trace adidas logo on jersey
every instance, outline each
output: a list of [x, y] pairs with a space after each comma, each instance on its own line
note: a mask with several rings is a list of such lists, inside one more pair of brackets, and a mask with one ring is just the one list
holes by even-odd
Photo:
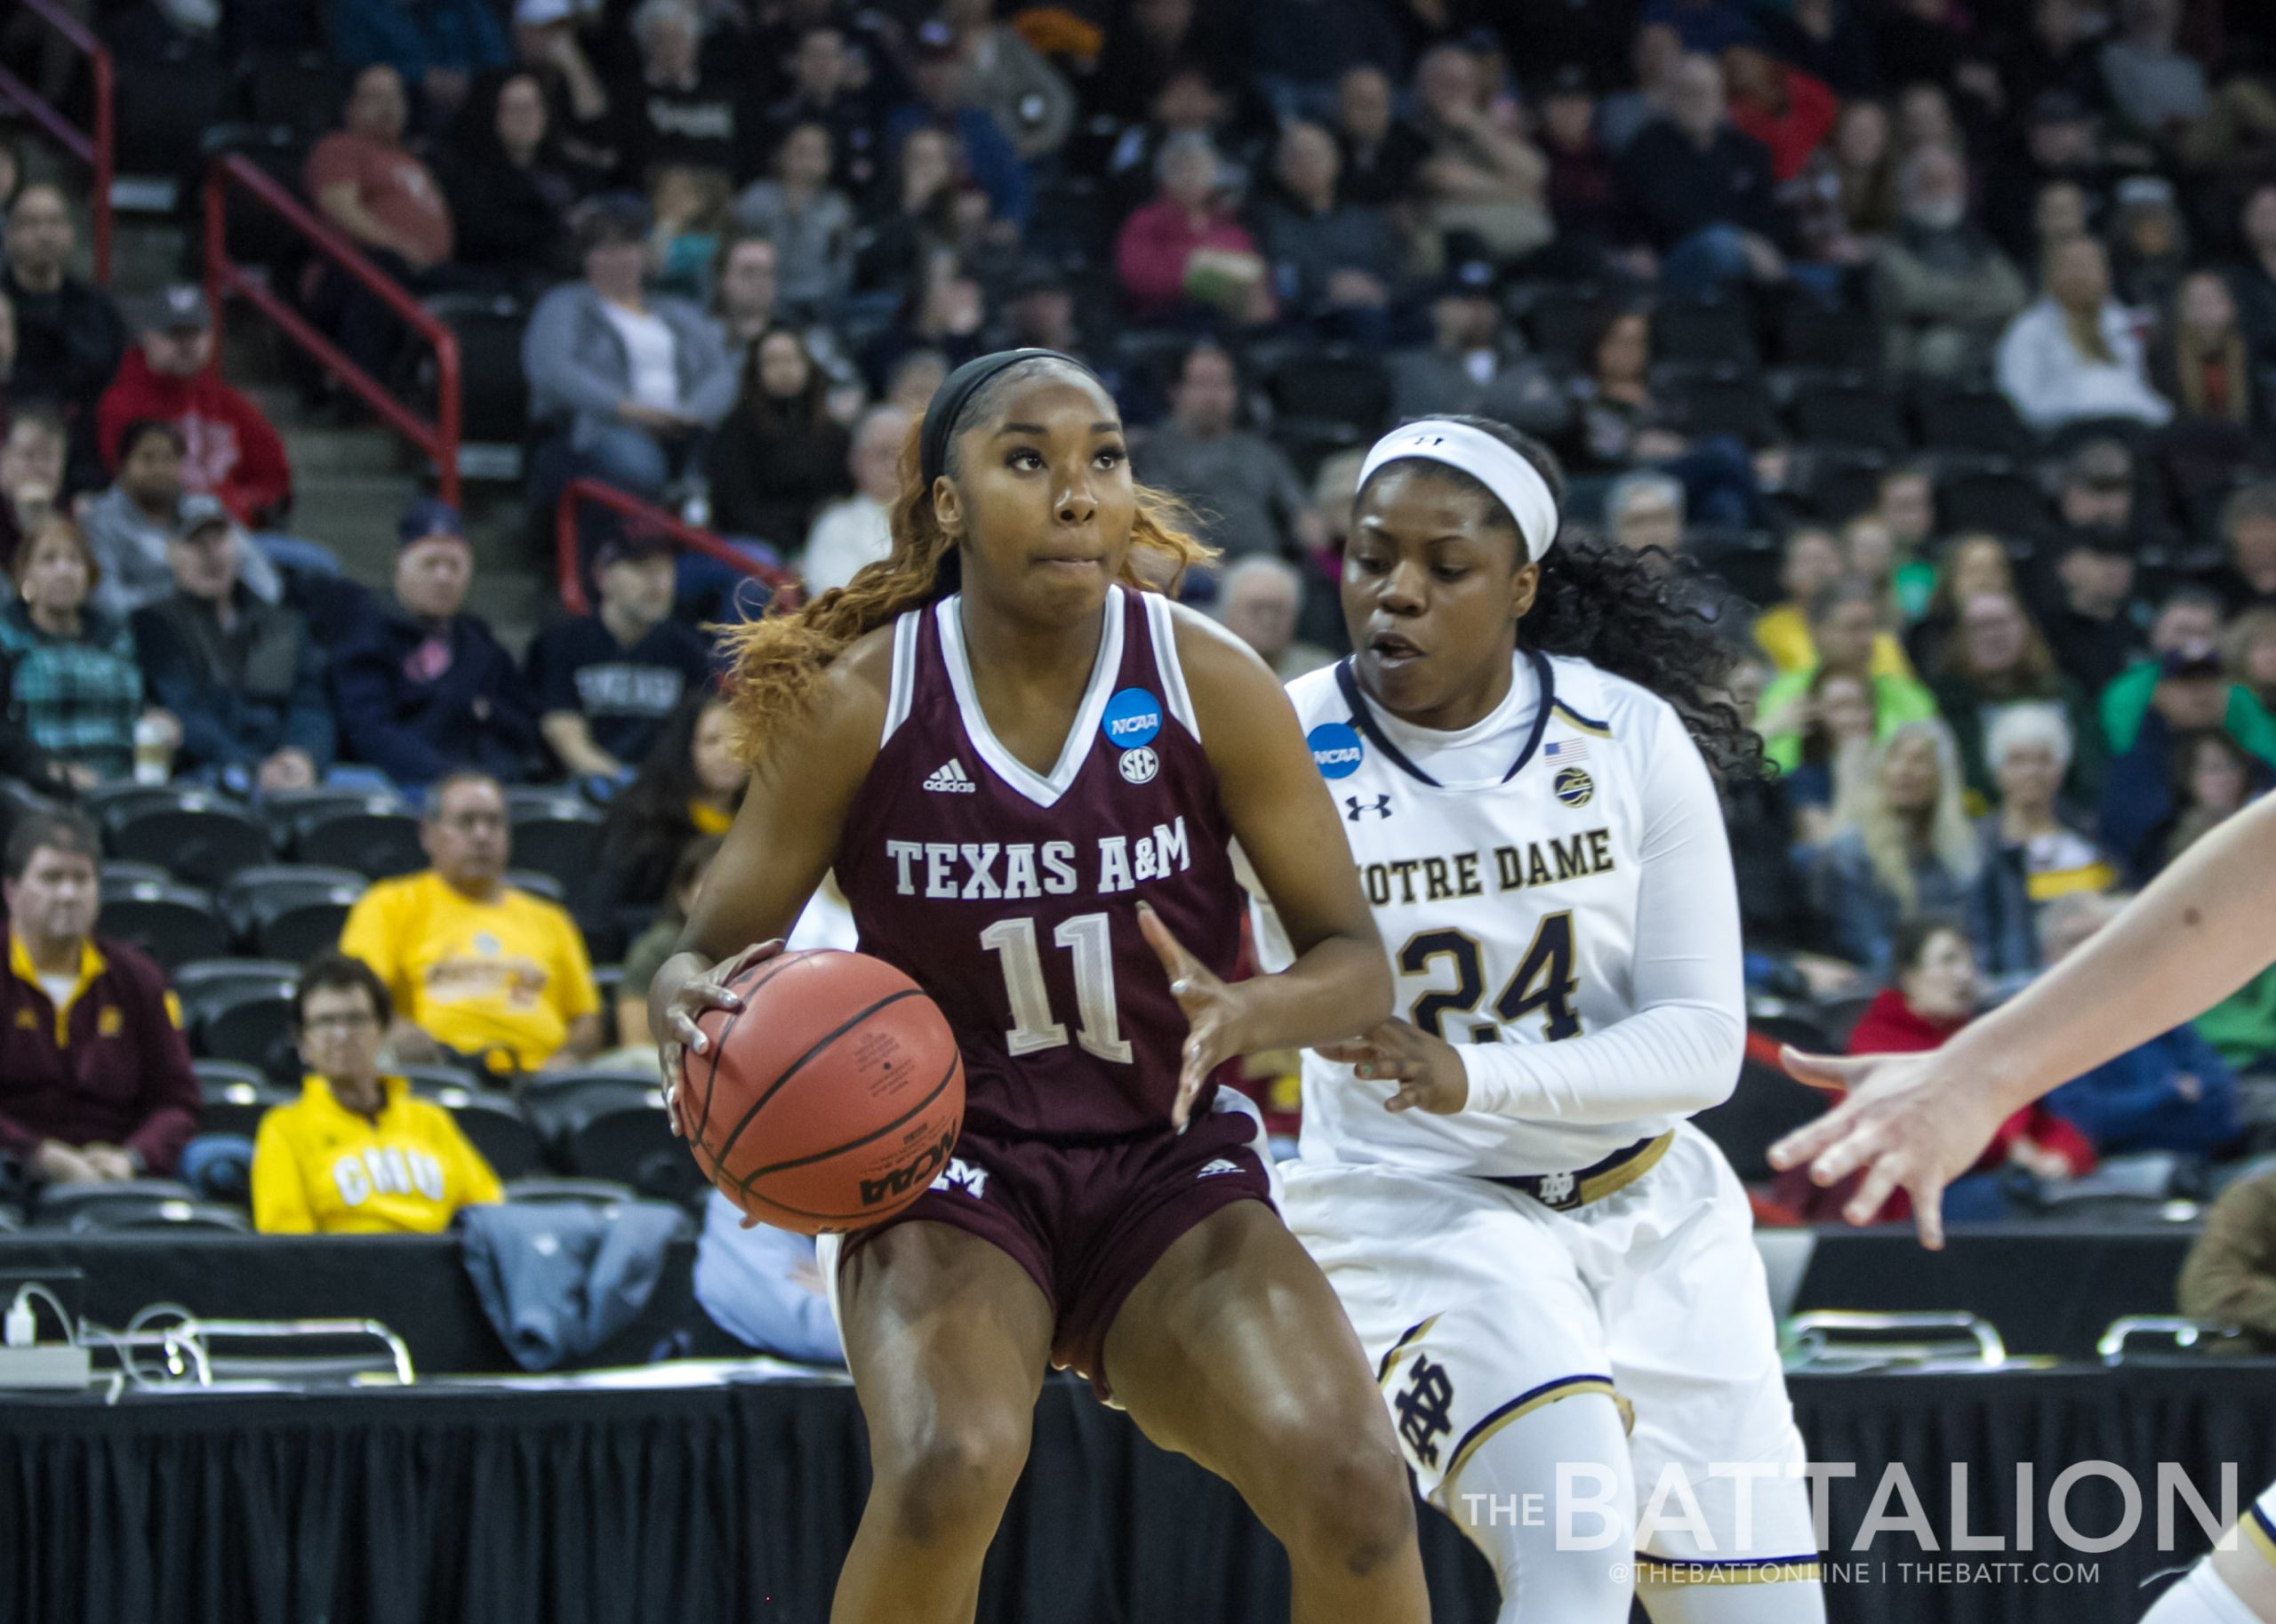
[[1217, 1157], [1206, 1164], [1197, 1172], [1197, 1180], [1222, 1174], [1237, 1173], [1241, 1171], [1238, 1164], [1228, 1159]]
[[943, 793], [975, 793], [977, 786], [962, 767], [959, 760], [952, 757], [926, 780], [922, 787], [925, 790]]

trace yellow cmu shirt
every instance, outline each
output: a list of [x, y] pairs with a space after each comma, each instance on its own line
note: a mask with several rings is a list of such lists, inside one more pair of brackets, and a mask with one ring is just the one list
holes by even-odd
[[510, 1052], [523, 1070], [538, 1068], [561, 1047], [571, 1021], [600, 1007], [581, 935], [565, 911], [548, 900], [507, 887], [490, 903], [469, 899], [431, 870], [374, 884], [355, 905], [343, 929], [340, 950], [367, 964], [389, 987], [397, 1012], [448, 1047], [470, 1054], [492, 1048]]
[[382, 1233], [440, 1231], [461, 1206], [501, 1200], [500, 1180], [444, 1108], [413, 1095], [403, 1078], [382, 1077], [385, 1103], [376, 1121], [344, 1108], [321, 1077], [309, 1076], [299, 1102], [268, 1110], [259, 1126], [251, 1178], [254, 1225], [262, 1233]]

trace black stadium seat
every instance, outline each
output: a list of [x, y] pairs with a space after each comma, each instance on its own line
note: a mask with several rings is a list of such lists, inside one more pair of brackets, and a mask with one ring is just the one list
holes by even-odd
[[1302, 420], [1335, 425], [1367, 437], [1380, 434], [1390, 424], [1391, 392], [1390, 378], [1381, 361], [1356, 351], [1324, 350], [1288, 356], [1272, 366], [1264, 379], [1264, 388], [1274, 407], [1277, 420]]
[[521, 1101], [557, 1164], [577, 1176], [620, 1180], [659, 1199], [684, 1200], [700, 1192], [704, 1181], [687, 1144], [672, 1133], [656, 1084], [621, 1075], [565, 1072], [534, 1074], [524, 1079]]
[[168, 970], [194, 960], [213, 958], [228, 952], [229, 935], [209, 892], [162, 881], [132, 880], [122, 883], [107, 877], [101, 887], [100, 933], [132, 943]]
[[200, 1132], [239, 1134], [250, 1138], [256, 1134], [261, 1117], [275, 1106], [291, 1103], [299, 1097], [297, 1092], [277, 1087], [258, 1068], [236, 1062], [203, 1059], [193, 1061], [203, 1095], [198, 1121]]
[[1766, 444], [1779, 435], [1773, 397], [1755, 373], [1744, 367], [1727, 366], [1671, 369], [1661, 382], [1664, 394], [1679, 405], [1680, 427], [1691, 436], [1732, 436], [1755, 445]]
[[1812, 296], [1790, 299], [1782, 315], [1779, 328], [1780, 363], [1787, 367], [1839, 372], [1879, 371], [1883, 360], [1882, 340], [1877, 323], [1865, 312], [1827, 307]]
[[1903, 454], [1910, 447], [1910, 436], [1901, 400], [1887, 388], [1863, 379], [1807, 379], [1798, 383], [1789, 404], [1789, 416], [1799, 441], [1864, 450], [1893, 456]]
[[217, 885], [239, 869], [268, 860], [269, 847], [264, 823], [242, 804], [216, 792], [191, 788], [154, 787], [164, 791], [147, 797], [122, 797], [105, 804], [100, 812], [108, 853], [118, 858], [161, 864], [180, 879], [204, 885]]
[[1951, 388], [1923, 389], [1913, 403], [1921, 444], [1927, 448], [2012, 457], [2028, 457], [2034, 449], [2034, 436], [2006, 396], [1996, 388]]
[[76, 1215], [95, 1206], [118, 1202], [138, 1203], [156, 1200], [194, 1201], [195, 1190], [174, 1180], [143, 1178], [119, 1183], [80, 1183], [51, 1185], [41, 1189], [34, 1220], [38, 1228], [67, 1228]]
[[1520, 284], [1512, 286], [1506, 300], [1510, 314], [1522, 324], [1535, 350], [1549, 361], [1580, 367], [1608, 308], [1605, 293], [1594, 285]]
[[2008, 539], [2034, 540], [2044, 533], [2048, 521], [2048, 500], [2032, 478], [2011, 468], [1983, 468], [1957, 472], [1939, 483], [1938, 501], [1944, 529], [1954, 534], [1983, 530]]
[[[1673, 300], [1660, 306], [1654, 316], [1652, 354], [1655, 362], [1752, 367], [1759, 362], [1750, 313], [1743, 304], [1717, 300]], [[1590, 358], [1579, 358], [1585, 368]]]
[[501, 1180], [519, 1178], [541, 1167], [540, 1137], [520, 1105], [498, 1092], [480, 1087], [469, 1077], [439, 1078], [434, 1074], [440, 1068], [403, 1068], [414, 1093], [444, 1108]]
[[288, 1075], [295, 1068], [290, 1037], [292, 996], [299, 978], [299, 966], [283, 962], [258, 960], [219, 960], [184, 964], [174, 972], [174, 983], [196, 1053], [258, 1068], [273, 1077]]
[[308, 804], [293, 816], [292, 854], [299, 862], [349, 868], [374, 880], [417, 872], [427, 866], [417, 818], [399, 797], [381, 794]]
[[571, 795], [519, 790], [509, 793], [509, 804], [512, 827], [511, 859], [517, 868], [549, 875], [571, 892], [589, 881], [594, 872], [604, 815], [589, 803]]
[[352, 869], [306, 865], [265, 865], [241, 871], [220, 893], [220, 910], [237, 945], [268, 959], [301, 963], [336, 946], [349, 910], [367, 888], [370, 882]]

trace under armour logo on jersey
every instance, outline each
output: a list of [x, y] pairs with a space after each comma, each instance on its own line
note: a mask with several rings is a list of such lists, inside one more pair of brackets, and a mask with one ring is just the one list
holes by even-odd
[[1241, 1171], [1238, 1164], [1224, 1158], [1216, 1158], [1201, 1167], [1197, 1173], [1197, 1180], [1222, 1174], [1237, 1173]]
[[977, 786], [967, 775], [958, 759], [952, 757], [926, 780], [923, 785], [925, 790], [943, 793], [975, 793]]
[[1427, 1356], [1417, 1355], [1407, 1386], [1393, 1403], [1399, 1418], [1397, 1428], [1418, 1461], [1435, 1468], [1439, 1460], [1438, 1439], [1452, 1430], [1452, 1381], [1444, 1365], [1431, 1361]]
[[1390, 797], [1387, 793], [1376, 797], [1372, 804], [1363, 802], [1356, 795], [1344, 797], [1348, 810], [1346, 815], [1348, 820], [1356, 823], [1361, 820], [1363, 814], [1372, 814], [1387, 819], [1391, 814]]

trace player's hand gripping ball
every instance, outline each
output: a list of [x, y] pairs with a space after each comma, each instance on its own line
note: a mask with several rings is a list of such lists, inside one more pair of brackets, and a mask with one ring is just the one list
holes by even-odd
[[741, 964], [723, 982], [734, 1004], [705, 1009], [694, 1020], [704, 1045], [683, 1047], [673, 1108], [701, 1169], [715, 1186], [751, 1219], [807, 1235], [862, 1228], [892, 1215], [918, 1198], [945, 1165], [961, 1129], [965, 1093], [964, 1069], [948, 1022], [934, 1002], [902, 972], [863, 954], [822, 950], [781, 953]]

